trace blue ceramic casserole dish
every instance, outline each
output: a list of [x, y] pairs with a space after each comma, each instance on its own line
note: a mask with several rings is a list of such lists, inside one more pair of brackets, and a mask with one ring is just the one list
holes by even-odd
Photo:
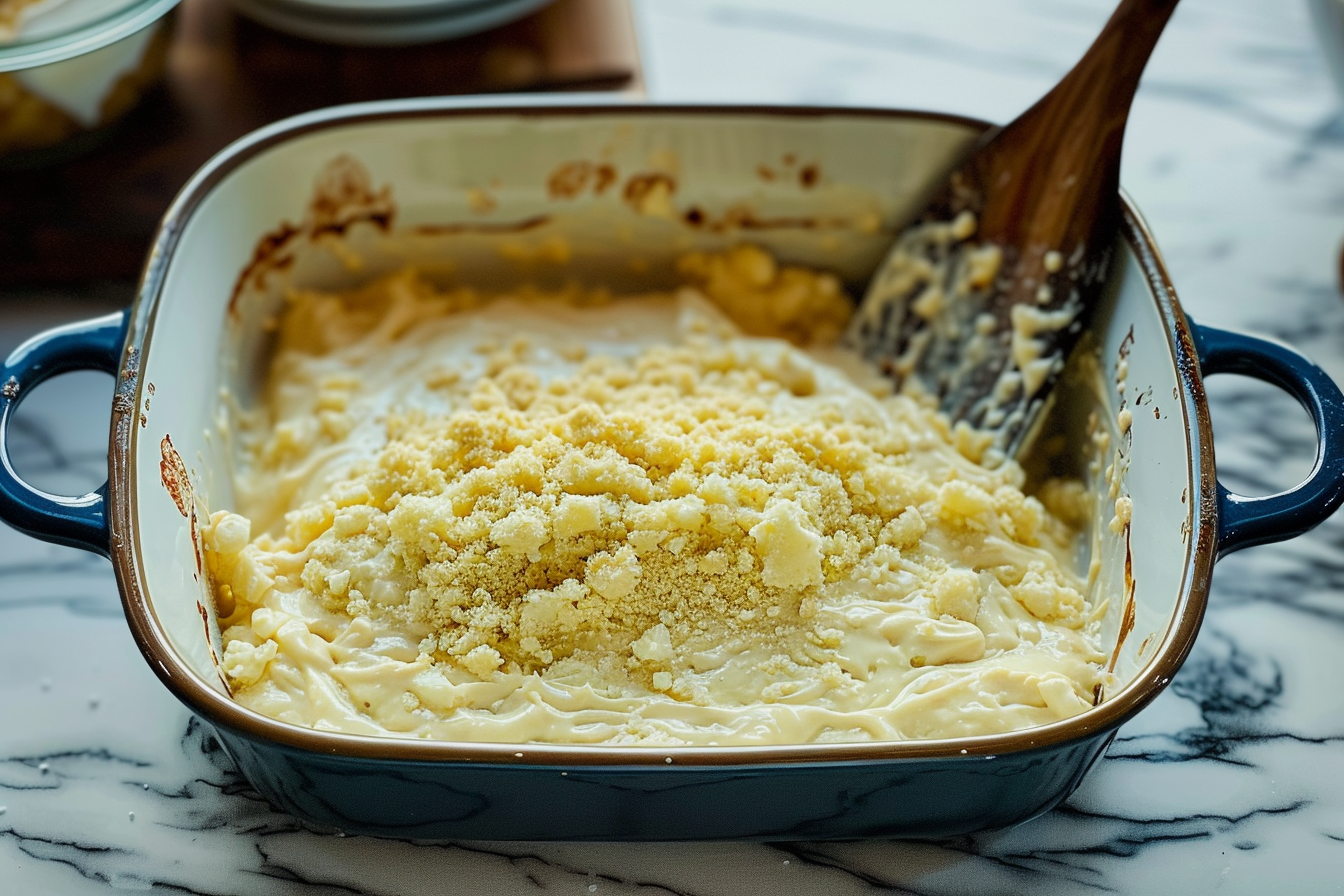
[[[310, 822], [354, 833], [422, 839], [799, 839], [951, 835], [1018, 823], [1048, 810], [1072, 793], [1123, 723], [1150, 702], [1176, 674], [1200, 627], [1215, 558], [1238, 549], [1299, 534], [1328, 517], [1344, 498], [1344, 399], [1321, 370], [1283, 345], [1192, 324], [1182, 313], [1152, 236], [1129, 201], [1106, 296], [1047, 425], [1065, 434], [1089, 416], [1111, 434], [1103, 450], [1095, 439], [1065, 438], [1050, 462], [1070, 465], [1101, 491], [1107, 471], [1133, 506], [1131, 524], [1112, 532], [1108, 500], [1098, 500], [1091, 541], [1110, 602], [1103, 628], [1117, 685], [1089, 710], [1067, 721], [1002, 735], [912, 742], [670, 748], [438, 742], [358, 736], [300, 728], [260, 716], [231, 701], [219, 671], [219, 629], [203, 578], [198, 523], [209, 510], [230, 506], [230, 454], [219, 432], [219, 390], [245, 391], [266, 353], [265, 321], [288, 284], [336, 286], [355, 277], [329, 248], [335, 239], [365, 260], [360, 275], [451, 256], [461, 279], [498, 277], [500, 241], [566, 240], [571, 274], [656, 286], [679, 252], [750, 239], [787, 260], [832, 269], [857, 287], [881, 257], [895, 227], [985, 124], [943, 116], [878, 110], [639, 106], [548, 101], [415, 100], [337, 108], [278, 123], [233, 145], [201, 170], [175, 201], [154, 241], [135, 302], [126, 311], [39, 335], [11, 354], [0, 374], [0, 517], [34, 536], [103, 554], [113, 561], [131, 631], [150, 666], [173, 693], [211, 726], [243, 774], [275, 805]], [[44, 378], [79, 367], [115, 374], [107, 486], [80, 498], [47, 495], [23, 483], [10, 466], [4, 438], [15, 407]], [[1317, 422], [1318, 460], [1305, 482], [1280, 495], [1247, 499], [1218, 484], [1203, 378], [1233, 371], [1271, 382], [1297, 397]], [[313, 204], [313, 189], [335, 159], [355, 159], [380, 190]], [[670, 214], [640, 214], [640, 192], [661, 179]], [[647, 261], [637, 272], [619, 262], [636, 251]], [[1134, 423], [1123, 433], [1115, 421], [1126, 408]]]

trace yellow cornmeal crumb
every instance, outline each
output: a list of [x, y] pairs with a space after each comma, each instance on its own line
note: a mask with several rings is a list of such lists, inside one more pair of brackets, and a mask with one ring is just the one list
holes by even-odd
[[[1017, 727], [1087, 708], [1099, 660], [1084, 628], [1088, 607], [1077, 578], [1060, 564], [1072, 533], [1021, 491], [1021, 472], [1010, 463], [989, 470], [976, 463], [983, 442], [902, 396], [877, 397], [782, 341], [746, 339], [699, 298], [684, 295], [680, 329], [621, 355], [574, 351], [564, 334], [553, 351], [541, 330], [467, 344], [480, 375], [445, 376], [446, 360], [424, 369], [425, 394], [447, 395], [437, 410], [398, 402], [377, 412], [381, 438], [323, 489], [311, 489], [263, 532], [239, 513], [218, 511], [204, 528], [207, 562], [225, 629], [225, 670], [239, 700], [282, 718], [358, 731], [451, 732], [490, 716], [519, 739], [654, 743], [929, 736]], [[251, 444], [260, 495], [293, 478], [290, 466], [362, 431], [358, 376], [319, 366], [327, 356], [374, 364], [412, 332], [501, 302], [468, 290], [438, 290], [408, 271], [343, 295], [297, 294], [279, 329], [282, 348], [267, 386], [273, 413], [286, 419]], [[816, 327], [832, 338], [844, 321], [831, 302], [844, 297], [830, 276], [780, 266], [761, 251], [744, 247], [726, 255], [689, 255], [681, 266], [690, 283], [749, 330], [799, 341]], [[963, 688], [973, 688], [1020, 644], [1058, 646], [1031, 681], [1012, 685], [1036, 695], [997, 718], [908, 721], [870, 706], [866, 686], [895, 701], [915, 677], [966, 665]], [[746, 725], [715, 713], [779, 704], [818, 708], [795, 736], [781, 716]], [[604, 294], [572, 290], [546, 295], [522, 290], [513, 297], [535, 308], [623, 306]], [[340, 426], [303, 429], [302, 381]], [[660, 706], [699, 720], [683, 724], [659, 720]], [[318, 668], [336, 684], [312, 685]], [[580, 720], [557, 727], [555, 713]]]

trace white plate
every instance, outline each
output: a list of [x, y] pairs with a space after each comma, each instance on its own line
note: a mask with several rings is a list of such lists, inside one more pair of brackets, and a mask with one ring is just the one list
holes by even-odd
[[344, 19], [375, 20], [384, 20], [459, 14], [472, 10], [495, 6], [508, 0], [380, 0], [300, 0], [261, 0], [265, 5], [278, 8], [306, 17], [323, 16], [333, 16]]
[[[393, 18], [375, 20], [336, 18], [318, 11], [302, 12], [292, 3], [273, 0], [233, 0], [234, 7], [241, 13], [264, 25], [289, 34], [321, 42], [358, 46], [383, 46], [425, 43], [459, 37], [481, 32], [521, 18], [553, 0], [499, 0], [482, 5], [478, 3], [458, 10], [442, 10], [430, 4], [430, 0], [396, 0], [402, 4], [419, 3], [424, 9]], [[461, 6], [461, 0], [453, 0], [452, 5]], [[338, 0], [319, 0], [320, 4]]]

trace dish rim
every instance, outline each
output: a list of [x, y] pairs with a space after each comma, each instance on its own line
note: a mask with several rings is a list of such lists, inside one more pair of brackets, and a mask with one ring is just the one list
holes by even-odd
[[259, 741], [301, 752], [400, 762], [560, 766], [700, 767], [819, 764], [988, 757], [1058, 746], [1106, 734], [1134, 716], [1165, 688], [1190, 652], [1205, 611], [1216, 550], [1217, 498], [1212, 429], [1192, 336], [1150, 228], [1122, 189], [1121, 235], [1133, 253], [1167, 332], [1169, 353], [1179, 374], [1181, 411], [1187, 445], [1187, 473], [1198, 488], [1197, 499], [1188, 502], [1190, 540], [1172, 617], [1151, 658], [1126, 686], [1077, 716], [1046, 725], [998, 734], [924, 740], [756, 746], [682, 746], [668, 747], [444, 741], [317, 731], [273, 719], [246, 708], [199, 678], [173, 647], [155, 612], [143, 574], [134, 461], [139, 436], [138, 413], [144, 398], [138, 363], [150, 345], [169, 264], [186, 223], [226, 175], [275, 145], [323, 129], [412, 118], [475, 116], [629, 117], [683, 115], [799, 117], [899, 118], [950, 123], [981, 131], [993, 125], [967, 116], [917, 110], [744, 104], [639, 104], [572, 98], [521, 96], [514, 98], [432, 98], [364, 103], [321, 110], [272, 124], [232, 144], [206, 163], [177, 195], [155, 235], [135, 297], [129, 309], [119, 385], [111, 419], [108, 492], [111, 557], [127, 620], [140, 652], [166, 687], [198, 716]]

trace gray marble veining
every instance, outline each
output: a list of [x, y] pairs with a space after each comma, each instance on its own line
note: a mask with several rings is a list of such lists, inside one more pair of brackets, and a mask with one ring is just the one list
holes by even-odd
[[[417, 844], [313, 832], [264, 804], [235, 773], [210, 735], [157, 683], [127, 633], [110, 567], [98, 557], [37, 543], [0, 527], [0, 893], [67, 895], [124, 890], [212, 894], [800, 894], [1329, 893], [1344, 885], [1344, 592], [1344, 519], [1334, 519], [1306, 537], [1233, 555], [1217, 568], [1212, 604], [1194, 651], [1170, 689], [1128, 726], [1077, 794], [1056, 812], [1011, 830], [935, 843]], [[1187, 311], [1203, 322], [1278, 336], [1310, 354], [1337, 378], [1344, 379], [1344, 308], [1335, 279], [1344, 219], [1344, 118], [1305, 5], [1295, 0], [1184, 0], [1154, 56], [1131, 117], [1122, 181], [1151, 222]], [[654, 99], [894, 106], [936, 109], [1003, 121], [1025, 108], [1076, 60], [1109, 12], [1109, 0], [958, 0], [921, 4], [868, 0], [638, 0], [636, 8], [650, 91]], [[1223, 481], [1248, 493], [1294, 484], [1308, 466], [1314, 441], [1309, 420], [1282, 394], [1231, 378], [1218, 378], [1209, 386]], [[89, 381], [32, 407], [13, 437], [18, 464], [49, 488], [74, 491], [98, 484], [106, 417], [106, 390]], [[84, 308], [0, 294], [0, 351], [51, 321], [89, 316]]]

